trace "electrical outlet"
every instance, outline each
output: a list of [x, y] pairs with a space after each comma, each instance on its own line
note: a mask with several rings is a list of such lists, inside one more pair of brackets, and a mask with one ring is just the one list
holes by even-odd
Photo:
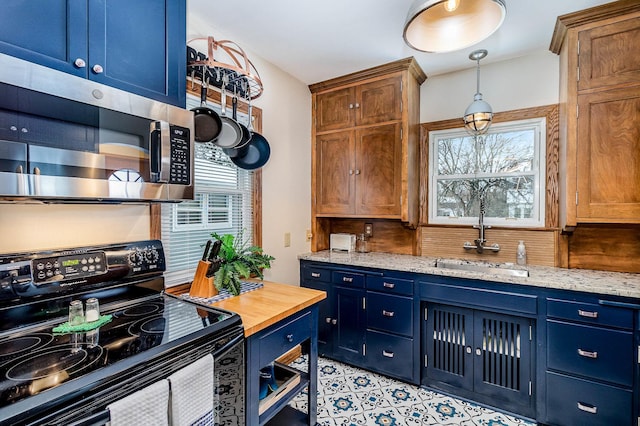
[[373, 227], [372, 223], [365, 223], [364, 226], [364, 232], [365, 236], [370, 237], [374, 236], [373, 235]]
[[291, 243], [291, 236], [290, 232], [286, 232], [284, 235], [284, 247], [290, 247]]
[[311, 240], [313, 236], [312, 230], [308, 229], [306, 231], [306, 240], [307, 242], [311, 241]]

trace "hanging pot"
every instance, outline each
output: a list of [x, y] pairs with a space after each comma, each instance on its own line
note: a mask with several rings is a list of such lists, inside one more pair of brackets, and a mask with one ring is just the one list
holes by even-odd
[[197, 142], [202, 142], [204, 143], [213, 141], [220, 135], [222, 128], [222, 121], [219, 115], [213, 110], [207, 107], [206, 101], [207, 97], [207, 88], [206, 73], [203, 67], [203, 75], [201, 87], [201, 106], [190, 110], [194, 112], [194, 140]]
[[238, 150], [238, 155], [231, 158], [234, 164], [241, 168], [248, 170], [258, 169], [266, 164], [270, 157], [270, 146], [266, 139], [259, 133], [252, 130], [252, 108], [249, 100], [248, 113], [249, 111], [249, 117], [248, 128], [251, 133], [251, 138], [248, 144], [244, 147]]
[[224, 74], [221, 90], [221, 111], [222, 129], [218, 137], [214, 142], [216, 145], [222, 148], [235, 148], [242, 140], [243, 134], [242, 129], [237, 121], [230, 117], [226, 117], [226, 86], [228, 83], [228, 76]]
[[244, 147], [248, 144], [251, 138], [251, 133], [249, 129], [244, 125], [238, 121], [237, 116], [237, 96], [235, 93], [232, 102], [232, 115], [233, 119], [237, 122], [240, 127], [242, 131], [242, 138], [240, 142], [233, 148], [223, 148], [223, 150], [231, 159], [239, 155], [239, 150]]

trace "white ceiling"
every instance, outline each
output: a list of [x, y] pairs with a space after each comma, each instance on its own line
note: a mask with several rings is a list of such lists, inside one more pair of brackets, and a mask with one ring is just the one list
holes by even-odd
[[476, 45], [460, 51], [436, 54], [416, 51], [405, 45], [402, 35], [406, 14], [413, 0], [187, 0], [188, 13], [209, 24], [212, 28], [217, 29], [245, 49], [253, 52], [307, 84], [314, 83], [407, 57], [414, 56], [428, 76], [474, 67], [476, 63], [468, 59], [469, 52], [479, 48], [488, 49], [489, 55], [481, 63], [496, 62], [540, 51], [548, 51], [557, 16], [606, 3], [611, 0], [505, 0], [507, 12], [503, 25], [492, 36]]

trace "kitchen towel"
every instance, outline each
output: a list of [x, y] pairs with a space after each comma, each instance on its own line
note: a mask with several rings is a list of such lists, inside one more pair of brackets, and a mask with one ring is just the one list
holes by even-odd
[[149, 386], [107, 406], [110, 414], [110, 426], [117, 426], [146, 425], [163, 426], [169, 426], [169, 382], [166, 380], [162, 380]]
[[213, 403], [214, 389], [213, 376], [214, 361], [212, 355], [207, 355], [173, 374], [169, 377], [170, 387], [170, 417], [172, 426], [213, 426]]

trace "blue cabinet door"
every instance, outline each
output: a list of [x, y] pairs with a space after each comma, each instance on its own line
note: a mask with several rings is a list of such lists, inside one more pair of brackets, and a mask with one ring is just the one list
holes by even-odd
[[364, 290], [341, 287], [334, 287], [335, 303], [335, 314], [337, 322], [335, 326], [334, 341], [334, 353], [337, 359], [347, 362], [362, 365], [363, 359], [363, 347], [365, 334], [364, 319]]
[[332, 335], [334, 328], [334, 320], [337, 324], [333, 311], [333, 302], [332, 286], [325, 282], [309, 280], [302, 281], [302, 287], [323, 291], [327, 292], [327, 298], [318, 303], [319, 310], [318, 335], [318, 355], [332, 357], [333, 355], [333, 340]]
[[168, 102], [184, 107], [186, 100], [186, 6], [185, 0], [90, 0], [88, 28], [89, 52], [88, 68], [89, 78], [101, 83], [154, 99]]
[[0, 27], [0, 52], [67, 73], [75, 75], [146, 97], [184, 107], [186, 103], [186, 0], [15, 0], [3, 5], [3, 21]]
[[87, 61], [88, 42], [86, 32], [88, 3], [84, 0], [79, 1], [69, 0], [17, 0], [2, 3], [2, 25], [0, 25], [0, 52], [64, 72], [83, 77], [87, 75], [86, 67], [80, 67], [76, 66], [76, 60]]

